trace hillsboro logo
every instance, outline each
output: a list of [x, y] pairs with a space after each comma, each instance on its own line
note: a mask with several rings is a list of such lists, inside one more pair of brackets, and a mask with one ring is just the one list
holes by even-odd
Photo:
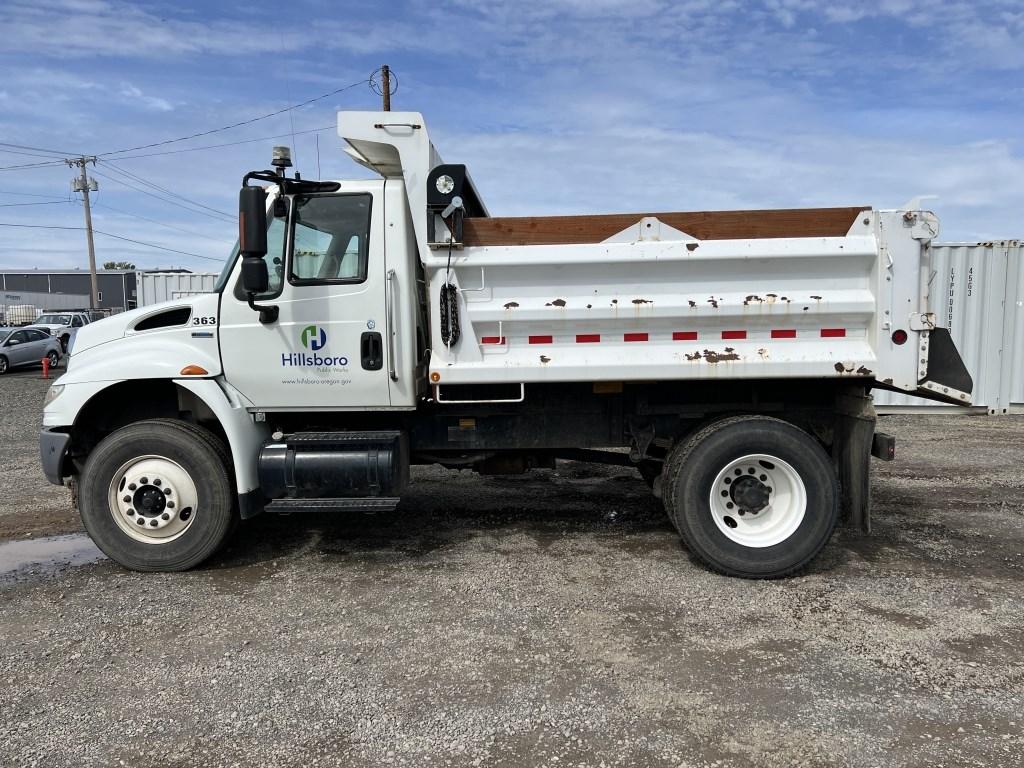
[[327, 335], [324, 329], [315, 325], [309, 325], [302, 329], [300, 336], [300, 340], [303, 346], [315, 353], [307, 354], [302, 352], [282, 353], [281, 358], [282, 366], [310, 367], [341, 366], [348, 366], [348, 357], [314, 354], [326, 347]]
[[313, 351], [317, 351], [324, 348], [326, 344], [327, 338], [325, 330], [315, 325], [309, 325], [302, 330], [301, 335], [301, 341], [304, 347]]

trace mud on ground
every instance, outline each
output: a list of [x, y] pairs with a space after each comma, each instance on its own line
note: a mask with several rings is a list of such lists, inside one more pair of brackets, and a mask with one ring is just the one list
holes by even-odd
[[875, 533], [842, 530], [806, 574], [780, 582], [747, 582], [712, 575], [690, 559], [636, 472], [571, 463], [519, 477], [490, 478], [429, 468], [414, 472], [416, 483], [396, 513], [381, 516], [257, 518], [206, 568], [186, 574], [140, 576], [102, 559], [81, 536], [27, 541], [78, 529], [65, 491], [44, 484], [36, 459], [36, 434], [44, 386], [32, 373], [0, 378], [0, 534], [18, 541], [0, 545], [0, 683], [0, 764], [54, 766], [408, 765], [497, 766], [1015, 766], [1024, 751], [1024, 500], [1024, 419], [1003, 417], [886, 418], [883, 429], [898, 435], [897, 462], [874, 465]]

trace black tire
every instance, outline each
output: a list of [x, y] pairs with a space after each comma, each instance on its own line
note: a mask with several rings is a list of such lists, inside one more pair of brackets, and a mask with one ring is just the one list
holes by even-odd
[[70, 337], [66, 335], [60, 337], [59, 341], [60, 343], [62, 352], [66, 355], [69, 345]]
[[[663, 502], [672, 521], [690, 552], [715, 571], [732, 576], [763, 579], [783, 577], [803, 568], [822, 550], [831, 537], [839, 517], [839, 489], [835, 470], [827, 454], [816, 440], [795, 425], [767, 416], [737, 416], [723, 419], [705, 426], [679, 444], [670, 455], [665, 471]], [[725, 535], [713, 517], [711, 497], [712, 487], [721, 471], [735, 461], [750, 454], [766, 454], [782, 460], [798, 475], [806, 493], [806, 506], [798, 526], [783, 540], [768, 546], [747, 546]]]
[[7, 357], [3, 355], [0, 355], [0, 375], [6, 374], [9, 370], [9, 362]]
[[[229, 454], [220, 439], [207, 430], [188, 423], [171, 419], [154, 419], [133, 424], [116, 431], [103, 440], [90, 454], [80, 478], [79, 507], [84, 526], [95, 543], [108, 557], [129, 569], [141, 571], [183, 571], [199, 565], [218, 550], [232, 531], [237, 517], [237, 498], [233, 485]], [[187, 472], [196, 489], [198, 500], [192, 521], [178, 538], [164, 543], [145, 543], [129, 536], [113, 518], [107, 494], [118, 469], [134, 458], [148, 455], [163, 457], [176, 463]]]
[[60, 356], [55, 350], [51, 350], [46, 356], [49, 361], [49, 368], [54, 369], [58, 368], [60, 360]]

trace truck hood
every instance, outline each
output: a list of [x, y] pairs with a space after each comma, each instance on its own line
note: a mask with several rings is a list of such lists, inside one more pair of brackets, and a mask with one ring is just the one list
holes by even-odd
[[[219, 306], [219, 294], [202, 294], [152, 305], [108, 317], [78, 329], [71, 351], [67, 373], [62, 378], [62, 383], [150, 378], [174, 379], [181, 376], [180, 370], [186, 365], [198, 365], [212, 376], [220, 374], [220, 360], [216, 323]], [[201, 317], [210, 322], [200, 325], [194, 321]]]

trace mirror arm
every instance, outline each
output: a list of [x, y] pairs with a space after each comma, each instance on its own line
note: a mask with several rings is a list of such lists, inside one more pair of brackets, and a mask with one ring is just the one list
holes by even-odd
[[266, 325], [277, 321], [279, 314], [279, 307], [275, 305], [260, 305], [255, 303], [255, 292], [247, 292], [247, 305], [254, 311], [258, 311], [260, 323]]

